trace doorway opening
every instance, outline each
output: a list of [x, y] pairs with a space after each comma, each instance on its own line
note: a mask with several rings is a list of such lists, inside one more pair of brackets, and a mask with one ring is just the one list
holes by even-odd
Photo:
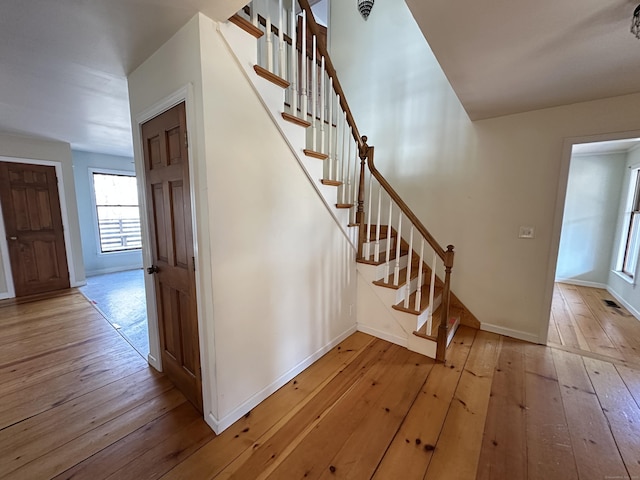
[[573, 144], [571, 152], [558, 255], [555, 272], [555, 281], [549, 322], [548, 343], [572, 350], [585, 351], [623, 361], [640, 361], [640, 297], [634, 290], [640, 245], [640, 221], [635, 229], [635, 211], [640, 211], [640, 138], [627, 139]]
[[142, 269], [135, 269], [87, 277], [87, 284], [79, 289], [83, 294], [102, 314], [117, 331], [146, 359], [149, 353], [149, 339], [146, 300], [144, 282], [144, 273]]

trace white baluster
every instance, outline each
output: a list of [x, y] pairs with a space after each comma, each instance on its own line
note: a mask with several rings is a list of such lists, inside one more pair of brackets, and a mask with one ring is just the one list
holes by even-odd
[[297, 15], [295, 14], [296, 10], [296, 0], [292, 0], [291, 7], [291, 19], [290, 34], [292, 43], [291, 50], [291, 76], [290, 74], [291, 82], [291, 114], [297, 117], [298, 99], [298, 66], [297, 39]]
[[[359, 180], [359, 170], [358, 172], [359, 167], [358, 146], [353, 139], [352, 144], [354, 147], [354, 161], [353, 184], [353, 194], [352, 192], [353, 204], [356, 205], [357, 203], [358, 193], [357, 191], [359, 183], [358, 178]], [[357, 208], [353, 208], [353, 223], [356, 224], [357, 214]], [[350, 138], [353, 138], [352, 134]]]
[[[341, 143], [340, 136], [341, 134], [339, 108], [339, 102], [337, 101], [335, 110], [336, 116], [336, 124], [335, 143], [333, 146], [335, 169], [335, 181], [341, 181], [341, 153], [339, 147]], [[337, 198], [339, 202], [339, 194]], [[339, 96], [336, 97], [339, 100]]]
[[265, 35], [266, 45], [267, 67], [266, 67], [268, 71], [274, 73], [273, 58], [273, 44], [272, 31], [271, 12], [268, 4], [267, 3], [266, 14], [266, 30]]
[[390, 257], [392, 238], [392, 214], [393, 202], [390, 196], [389, 199], [389, 210], [387, 226], [387, 234], [386, 257], [384, 283], [389, 283], [390, 263]]
[[345, 155], [346, 159], [345, 165], [346, 167], [346, 173], [343, 186], [342, 185], [343, 199], [343, 203], [347, 203], [353, 206], [354, 202], [351, 198], [351, 163], [352, 147], [351, 134], [351, 129], [347, 124], [346, 140], [347, 146], [346, 144], [347, 151]]
[[325, 78], [326, 80], [325, 63], [325, 58], [323, 55], [321, 58], [321, 74], [320, 97], [320, 152], [323, 153], [326, 151], [325, 140], [325, 119], [326, 97], [326, 85]]
[[403, 214], [400, 210], [399, 215], [398, 226], [396, 240], [396, 254], [394, 272], [394, 286], [399, 286], [400, 264], [401, 245], [402, 233], [402, 222]]
[[250, 4], [251, 20], [252, 24], [256, 27], [258, 27], [258, 23], [257, 6], [258, 0], [253, 0]]
[[[425, 240], [421, 236], [421, 241], [419, 261], [418, 281], [416, 294], [415, 305], [415, 310], [420, 311], [422, 296], [423, 271], [424, 257], [424, 246]], [[421, 325], [416, 328], [419, 329]]]
[[317, 40], [315, 34], [312, 37], [312, 64], [311, 68], [312, 76], [311, 100], [312, 104], [312, 150], [317, 152], [317, 125], [316, 121], [317, 113], [317, 101], [318, 97], [317, 90], [318, 85], [317, 52]]
[[308, 73], [307, 50], [307, 32], [306, 27], [307, 23], [305, 9], [302, 12], [302, 21], [301, 44], [302, 50], [301, 55], [302, 61], [301, 69], [302, 67], [301, 92], [301, 118], [306, 121], [307, 120], [308, 106]]
[[374, 259], [377, 263], [379, 261], [380, 249], [380, 244], [381, 222], [381, 210], [382, 206], [381, 202], [382, 198], [382, 187], [379, 183], [378, 194], [377, 221], [376, 228], [376, 236], [374, 252]]
[[404, 307], [407, 308], [409, 307], [409, 300], [411, 289], [411, 273], [412, 269], [413, 249], [413, 241], [414, 227], [412, 224], [410, 230], [409, 244], [409, 248], [408, 261], [406, 271], [406, 285], [405, 287], [406, 291], [404, 301]]
[[278, 38], [279, 44], [278, 46], [279, 50], [279, 73], [282, 78], [286, 80], [287, 76], [286, 59], [285, 45], [286, 45], [284, 38], [284, 30], [286, 22], [284, 20], [285, 13], [284, 9], [283, 0], [279, 0], [279, 19], [278, 30], [279, 34]]
[[436, 278], [436, 273], [437, 255], [435, 251], [434, 251], [432, 263], [431, 268], [431, 275], [429, 293], [429, 313], [427, 323], [427, 327], [426, 331], [427, 335], [431, 335], [432, 333], [433, 318], [434, 308], [433, 309], [434, 301], [434, 297]]
[[333, 153], [332, 149], [333, 141], [333, 107], [334, 97], [333, 84], [333, 80], [334, 79], [330, 78], [329, 93], [329, 108], [328, 117], [329, 123], [328, 146], [328, 150], [329, 174], [328, 178], [333, 180]]
[[342, 152], [342, 180], [343, 184], [341, 190], [342, 199], [341, 203], [346, 204], [348, 200], [346, 197], [347, 186], [348, 168], [347, 146], [348, 140], [348, 124], [347, 120], [346, 113], [344, 113], [343, 122], [343, 131], [341, 148]]
[[371, 254], [370, 252], [371, 236], [371, 228], [372, 206], [372, 185], [373, 175], [370, 175], [369, 179], [368, 190], [368, 201], [367, 224], [366, 241], [365, 258], [369, 258]]

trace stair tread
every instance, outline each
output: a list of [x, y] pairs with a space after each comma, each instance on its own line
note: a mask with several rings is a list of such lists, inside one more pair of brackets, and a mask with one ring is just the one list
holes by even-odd
[[334, 186], [339, 186], [343, 185], [343, 182], [342, 182], [335, 180], [326, 179], [322, 179], [320, 180], [323, 185]]
[[[369, 242], [375, 241], [376, 239], [376, 231], [377, 225], [371, 225], [371, 226], [369, 238]], [[387, 233], [388, 229], [386, 225], [381, 225], [380, 238], [380, 240], [387, 239]], [[391, 237], [394, 238], [397, 236], [395, 231], [392, 228]], [[366, 233], [367, 226], [366, 224], [364, 227]]]
[[[383, 278], [380, 279], [373, 282], [375, 285], [396, 290], [401, 288], [406, 285], [406, 280], [407, 268], [405, 267], [399, 271], [399, 280], [398, 285], [394, 285], [394, 278], [392, 269], [390, 268], [389, 280], [385, 283]], [[429, 270], [427, 266], [423, 266], [423, 279], [424, 285], [428, 286], [430, 278], [428, 274]], [[419, 274], [419, 270], [416, 265], [412, 265], [411, 280], [417, 278]]]
[[[426, 332], [427, 324], [423, 325], [419, 330], [412, 332], [417, 336], [435, 341], [437, 341], [437, 334], [441, 321], [441, 306], [439, 306], [434, 313], [433, 317], [432, 326], [432, 334], [428, 335]], [[463, 312], [460, 308], [450, 307], [449, 312], [449, 321], [452, 325], [456, 320], [460, 320]]]
[[[417, 292], [412, 293], [409, 299], [409, 307], [407, 308], [404, 307], [404, 300], [400, 302], [392, 307], [396, 310], [416, 315], [419, 315], [425, 311], [429, 306], [429, 288], [423, 288], [420, 304], [420, 310], [418, 311], [414, 309]], [[434, 293], [434, 297], [436, 297], [441, 293], [442, 289], [436, 285]]]
[[229, 19], [230, 22], [233, 23], [242, 29], [256, 38], [261, 38], [264, 34], [264, 32], [247, 20], [236, 13], [231, 17]]
[[[356, 262], [371, 265], [380, 265], [386, 263], [386, 252], [380, 252], [379, 261], [374, 261], [372, 255], [370, 259], [358, 258]], [[389, 261], [396, 259], [396, 251], [395, 249], [390, 252]], [[400, 253], [401, 257], [408, 254], [408, 250], [403, 248]]]

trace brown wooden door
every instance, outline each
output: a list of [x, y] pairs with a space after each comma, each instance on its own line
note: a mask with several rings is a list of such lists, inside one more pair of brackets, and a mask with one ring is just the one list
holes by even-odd
[[69, 288], [69, 276], [55, 167], [16, 163], [0, 162], [0, 200], [4, 219], [12, 273], [16, 297]]
[[146, 178], [146, 193], [153, 261], [152, 272], [155, 278], [156, 298], [163, 369], [172, 381], [198, 409], [202, 412], [202, 400], [199, 347], [195, 290], [194, 254], [189, 181], [189, 166], [186, 139], [186, 125], [185, 106], [183, 102], [142, 125], [142, 133]]

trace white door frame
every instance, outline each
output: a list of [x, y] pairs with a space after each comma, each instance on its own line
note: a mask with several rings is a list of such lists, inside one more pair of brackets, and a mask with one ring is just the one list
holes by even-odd
[[[189, 163], [189, 178], [191, 202], [193, 239], [195, 263], [197, 267], [195, 277], [197, 318], [199, 333], [199, 347], [202, 383], [203, 409], [205, 413], [211, 412], [211, 399], [208, 394], [211, 390], [211, 374], [207, 360], [206, 344], [203, 339], [206, 331], [203, 319], [205, 310], [204, 300], [200, 278], [198, 274], [199, 267], [198, 230], [198, 215], [199, 211], [196, 206], [196, 166], [197, 158], [195, 146], [197, 141], [195, 133], [196, 118], [194, 108], [193, 85], [189, 83], [135, 116], [133, 132], [133, 140], [135, 157], [134, 162], [138, 183], [139, 203], [142, 214], [141, 219], [143, 267], [151, 266], [153, 258], [149, 240], [150, 235], [146, 196], [146, 178], [142, 140], [142, 124], [184, 101], [185, 101]], [[160, 352], [160, 341], [155, 286], [152, 276], [145, 274], [145, 284], [149, 333], [149, 343], [150, 351], [148, 357], [148, 363], [158, 370], [162, 372], [162, 364]]]
[[567, 137], [564, 141], [559, 174], [551, 241], [547, 274], [547, 278], [543, 309], [547, 317], [540, 322], [539, 343], [546, 344], [548, 339], [548, 331], [551, 309], [560, 241], [568, 181], [569, 170], [572, 154], [572, 149], [575, 144], [600, 142], [640, 138], [640, 130], [571, 137]]
[[[68, 216], [65, 190], [63, 177], [62, 162], [57, 161], [41, 160], [25, 158], [0, 156], [0, 162], [29, 164], [30, 165], [54, 166], [57, 179], [58, 195], [61, 213], [65, 246], [65, 252], [67, 259], [67, 266], [69, 277], [70, 286], [75, 287], [80, 286], [75, 277], [75, 263], [72, 254], [69, 223]], [[8, 292], [0, 293], [0, 299], [15, 298], [15, 286], [13, 280], [4, 220], [1, 207], [0, 209], [0, 257], [4, 266], [4, 274]]]

